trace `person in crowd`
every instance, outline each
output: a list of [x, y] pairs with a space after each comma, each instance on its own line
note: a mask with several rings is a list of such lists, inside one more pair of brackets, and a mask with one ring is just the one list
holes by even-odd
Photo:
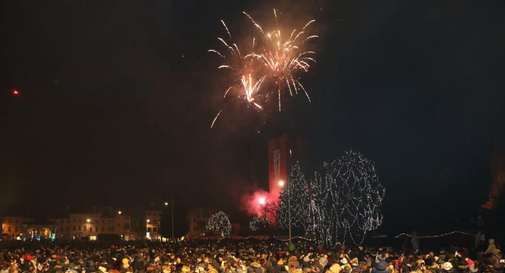
[[341, 245], [333, 249], [325, 249], [304, 241], [296, 242], [297, 249], [289, 249], [286, 243], [272, 240], [258, 241], [230, 240], [228, 241], [188, 241], [176, 244], [146, 243], [125, 243], [118, 245], [105, 245], [85, 243], [54, 244], [46, 245], [40, 243], [26, 244], [22, 246], [0, 248], [0, 273], [126, 273], [146, 273], [150, 272], [161, 273], [478, 273], [504, 273], [505, 261], [501, 252], [494, 240], [489, 240], [489, 247], [484, 251], [472, 256], [467, 253], [474, 253], [465, 249], [423, 252], [419, 250], [415, 252], [396, 251], [389, 248], [345, 247]]
[[488, 246], [485, 252], [485, 254], [497, 255], [501, 253], [501, 250], [496, 247], [495, 240], [491, 238], [488, 242]]

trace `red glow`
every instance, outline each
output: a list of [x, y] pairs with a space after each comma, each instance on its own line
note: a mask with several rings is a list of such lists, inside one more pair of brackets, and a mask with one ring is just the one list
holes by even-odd
[[266, 217], [270, 223], [276, 223], [276, 208], [278, 205], [278, 196], [260, 189], [259, 189], [242, 196], [242, 205], [249, 215], [262, 218]]
[[270, 200], [269, 197], [269, 193], [265, 191], [261, 190], [256, 190], [256, 191], [243, 195], [242, 200], [242, 205], [248, 213], [248, 214], [253, 215], [259, 217], [263, 215], [265, 210], [265, 207]]
[[21, 95], [20, 91], [16, 89], [12, 89], [10, 93], [11, 93], [12, 96], [20, 96]]

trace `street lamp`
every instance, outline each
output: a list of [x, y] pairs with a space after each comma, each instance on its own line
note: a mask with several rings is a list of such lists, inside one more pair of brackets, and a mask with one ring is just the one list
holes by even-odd
[[285, 185], [285, 181], [281, 179], [278, 181], [278, 185], [280, 188], [284, 188]]
[[150, 219], [146, 219], [146, 223], [150, 223]]
[[174, 224], [174, 210], [175, 202], [173, 198], [172, 198], [170, 203], [167, 201], [166, 201], [162, 204], [166, 207], [168, 207], [170, 204], [170, 209], [171, 227], [171, 238], [174, 239], [175, 239]]
[[91, 221], [90, 217], [89, 219], [88, 217], [86, 220], [86, 223], [90, 223]]

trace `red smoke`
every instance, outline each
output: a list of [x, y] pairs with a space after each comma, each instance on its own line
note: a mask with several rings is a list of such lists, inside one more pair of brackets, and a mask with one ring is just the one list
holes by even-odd
[[243, 207], [249, 215], [261, 218], [266, 217], [270, 223], [276, 223], [276, 213], [278, 202], [278, 194], [273, 194], [263, 190], [259, 189], [242, 196], [241, 202]]

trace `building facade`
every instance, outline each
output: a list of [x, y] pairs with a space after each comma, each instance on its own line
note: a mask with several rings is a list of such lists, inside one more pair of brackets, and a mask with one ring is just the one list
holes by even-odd
[[2, 238], [8, 240], [46, 240], [54, 238], [54, 226], [46, 224], [35, 224], [31, 218], [21, 217], [10, 217], [5, 217], [1, 218], [1, 230]]
[[160, 228], [161, 220], [161, 212], [158, 210], [149, 210], [145, 212], [145, 226], [146, 224], [145, 231], [145, 238], [149, 240], [161, 240]]
[[160, 211], [156, 210], [141, 211], [137, 214], [129, 214], [120, 210], [114, 212], [109, 209], [102, 212], [78, 213], [70, 213], [62, 217], [50, 220], [51, 224], [40, 224], [34, 223], [32, 219], [23, 217], [4, 217], [0, 218], [1, 228], [1, 238], [7, 240], [36, 240], [49, 239], [72, 240], [99, 240], [101, 237], [105, 239], [138, 240], [161, 240], [160, 231], [160, 225], [161, 215]]
[[24, 238], [31, 240], [46, 240], [55, 239], [54, 227], [53, 225], [37, 224], [30, 224], [27, 226], [26, 233], [26, 237]]
[[135, 234], [132, 229], [131, 221], [131, 217], [119, 211], [114, 215], [107, 215], [100, 213], [70, 213], [67, 217], [56, 219], [54, 220], [56, 237], [59, 239], [81, 239], [96, 240], [101, 235], [115, 235], [125, 240], [131, 240], [136, 238]]
[[29, 224], [32, 220], [30, 218], [20, 217], [16, 217], [8, 216], [6, 217], [2, 217], [1, 228], [2, 237], [8, 239], [16, 239], [16, 238], [25, 236], [27, 233], [28, 226]]

